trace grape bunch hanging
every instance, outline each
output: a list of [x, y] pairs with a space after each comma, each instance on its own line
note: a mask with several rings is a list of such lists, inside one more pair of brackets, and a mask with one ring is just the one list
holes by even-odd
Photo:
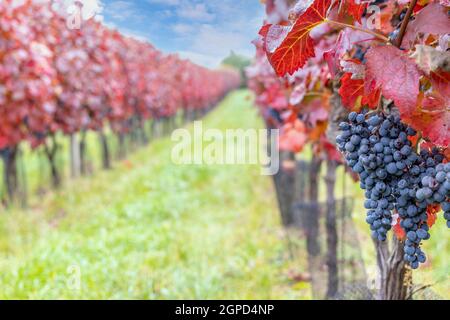
[[381, 113], [370, 114], [353, 112], [349, 114], [348, 121], [340, 124], [341, 133], [337, 138], [337, 144], [351, 170], [359, 175], [361, 188], [365, 191], [365, 207], [368, 211], [366, 220], [372, 231], [372, 237], [379, 241], [387, 240], [387, 234], [398, 221], [406, 234], [406, 238], [404, 242], [404, 258], [414, 270], [426, 261], [426, 256], [421, 247], [421, 241], [430, 239], [427, 210], [432, 206], [441, 205], [447, 225], [450, 229], [450, 163], [444, 163], [445, 158], [438, 149], [416, 151], [410, 139], [418, 134], [414, 129], [401, 122], [400, 117]]

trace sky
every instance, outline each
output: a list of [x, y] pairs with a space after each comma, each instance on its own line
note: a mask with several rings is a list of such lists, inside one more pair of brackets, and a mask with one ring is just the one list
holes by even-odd
[[198, 64], [212, 68], [217, 67], [224, 58], [232, 51], [252, 58], [255, 51], [251, 41], [256, 38], [264, 16], [264, 9], [259, 0], [134, 0], [102, 0], [102, 12], [100, 13], [105, 24], [117, 29], [123, 33], [148, 41], [163, 52], [172, 53], [178, 53], [182, 58], [186, 58]]

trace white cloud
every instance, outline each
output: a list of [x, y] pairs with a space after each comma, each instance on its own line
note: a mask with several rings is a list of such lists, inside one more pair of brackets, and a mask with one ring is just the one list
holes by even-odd
[[[190, 59], [196, 63], [213, 68], [217, 67], [224, 58], [229, 55], [231, 50], [248, 56], [253, 56], [254, 50], [249, 41], [248, 35], [237, 32], [224, 30], [213, 25], [207, 24], [196, 27], [195, 32], [187, 32], [186, 38], [187, 36], [189, 39], [190, 45], [180, 52], [180, 56]], [[183, 27], [179, 28], [178, 32], [184, 31]]]
[[255, 38], [264, 18], [264, 12], [262, 6], [260, 11], [249, 14], [248, 9], [240, 2], [234, 2], [230, 0], [211, 0], [206, 3], [208, 3], [210, 11], [217, 14], [217, 19], [208, 23], [177, 24], [173, 26], [172, 30], [183, 39], [186, 44], [183, 48], [184, 54], [197, 63], [211, 67], [217, 67], [222, 60], [233, 50], [237, 53], [251, 57], [255, 54], [254, 46], [250, 42]]
[[174, 32], [180, 35], [186, 35], [194, 31], [195, 29], [196, 28], [192, 25], [190, 24], [178, 23], [176, 24], [175, 24], [171, 27]]
[[195, 34], [195, 38], [193, 39], [192, 46], [202, 52], [213, 54], [220, 55], [224, 53], [227, 54], [231, 50], [237, 50], [248, 44], [248, 40], [246, 36], [242, 34], [236, 32], [228, 31], [213, 25], [206, 24], [201, 26], [196, 30]]
[[197, 22], [207, 22], [211, 21], [215, 18], [215, 14], [210, 11], [206, 3], [202, 3], [197, 1], [191, 0], [147, 0], [148, 3], [153, 4], [158, 4], [173, 7], [174, 14], [180, 18], [190, 20], [194, 20]]
[[104, 6], [105, 13], [114, 20], [123, 21], [130, 19], [134, 19], [141, 18], [138, 12], [135, 8], [133, 3], [128, 1], [119, 0], [115, 1], [111, 1], [108, 5]]
[[191, 4], [186, 3], [180, 7], [177, 12], [178, 16], [181, 18], [195, 20], [196, 22], [205, 21], [205, 22], [213, 20], [215, 17], [215, 15], [209, 12], [205, 4], [201, 3]]
[[151, 4], [160, 4], [172, 6], [181, 4], [181, 0], [146, 0]]

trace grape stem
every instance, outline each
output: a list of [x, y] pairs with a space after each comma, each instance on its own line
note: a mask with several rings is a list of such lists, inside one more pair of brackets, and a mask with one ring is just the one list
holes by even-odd
[[399, 35], [395, 44], [396, 47], [400, 48], [401, 45], [406, 32], [407, 27], [413, 12], [413, 10], [417, 3], [417, 0], [412, 0], [409, 5], [408, 11], [407, 12], [405, 16], [400, 28]]
[[419, 132], [417, 141], [414, 147], [415, 151], [418, 152], [419, 150], [420, 143], [422, 142], [422, 134], [423, 133]]
[[379, 114], [383, 112], [383, 98], [381, 94], [380, 96], [377, 107], [376, 109], [371, 111], [367, 113], [367, 116], [370, 116], [375, 114]]
[[383, 97], [380, 93], [380, 95], [377, 108], [376, 110], [377, 112], [381, 112], [383, 109]]
[[327, 19], [325, 21], [331, 24], [338, 25], [336, 26], [346, 27], [359, 31], [367, 33], [385, 42], [389, 42], [389, 38], [379, 33], [363, 28], [349, 24], [336, 21]]

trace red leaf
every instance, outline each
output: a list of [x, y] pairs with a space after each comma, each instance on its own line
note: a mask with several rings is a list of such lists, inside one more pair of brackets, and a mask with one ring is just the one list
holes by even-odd
[[401, 220], [402, 219], [398, 218], [396, 223], [393, 227], [393, 231], [397, 238], [397, 239], [402, 240], [404, 240], [406, 237], [406, 233], [404, 229], [400, 226], [400, 222]]
[[281, 133], [279, 140], [279, 149], [285, 151], [300, 152], [304, 147], [307, 142], [308, 138], [306, 133], [306, 129], [304, 123], [297, 119], [293, 123], [289, 123], [284, 126]]
[[439, 205], [431, 205], [427, 207], [427, 225], [431, 228], [435, 223], [437, 219], [437, 214], [441, 209]]
[[[278, 36], [278, 39], [272, 39], [272, 41], [279, 41], [280, 45], [274, 46], [267, 42], [266, 37], [266, 49], [269, 60], [278, 76], [283, 76], [288, 73], [292, 75], [295, 71], [304, 66], [308, 59], [315, 56], [314, 47], [314, 42], [310, 35], [311, 30], [316, 27], [325, 22], [327, 12], [332, 4], [332, 0], [315, 0], [313, 4], [298, 18], [292, 28], [287, 32], [280, 32], [281, 26], [272, 26], [267, 34], [269, 36], [273, 29]], [[268, 46], [275, 47], [274, 50], [268, 50]], [[286, 35], [280, 43], [280, 39], [286, 34]]]
[[431, 80], [433, 88], [442, 99], [442, 100], [447, 102], [447, 104], [450, 104], [449, 99], [450, 101], [450, 72], [445, 72], [441, 71], [443, 72], [432, 72], [431, 75]]
[[344, 0], [341, 5], [342, 9], [340, 14], [343, 15], [345, 14], [349, 15], [355, 20], [359, 23], [361, 23], [362, 16], [364, 12], [368, 5], [368, 3], [363, 3], [365, 2], [360, 1], [357, 4], [356, 0]]
[[258, 34], [265, 38], [267, 35], [271, 26], [273, 25], [271, 24], [267, 24], [263, 26], [260, 30]]
[[431, 3], [423, 9], [415, 16], [415, 20], [411, 21], [408, 25], [406, 33], [402, 43], [402, 47], [408, 49], [410, 48], [416, 38], [420, 33], [425, 34], [432, 34], [441, 35], [450, 33], [450, 23], [449, 19], [447, 15], [447, 9], [443, 6], [437, 3]]
[[420, 74], [414, 61], [409, 58], [404, 52], [392, 46], [379, 46], [368, 50], [367, 54], [365, 90], [368, 92], [373, 89], [381, 88], [382, 93], [385, 97], [394, 101], [402, 114], [407, 113], [416, 107], [419, 93], [419, 80]]
[[0, 135], [0, 149], [2, 149], [6, 147], [7, 147], [8, 143], [8, 139], [7, 138]]
[[359, 79], [355, 80], [351, 79], [352, 73], [345, 73], [341, 80], [341, 86], [339, 90], [339, 93], [342, 99], [343, 105], [350, 110], [354, 110], [357, 102], [358, 98], [364, 95], [364, 81]]
[[420, 4], [421, 3], [416, 3], [415, 8], [414, 6], [413, 13], [415, 14], [422, 10], [425, 6]]
[[327, 159], [333, 160], [338, 162], [341, 163], [342, 161], [342, 153], [339, 152], [333, 144], [329, 142], [327, 138], [323, 137], [323, 139], [321, 139], [321, 143], [323, 147], [323, 148], [327, 154]]
[[372, 109], [376, 109], [376, 108], [378, 105], [380, 98], [381, 94], [381, 90], [379, 89], [372, 89], [369, 94], [365, 94], [362, 99], [362, 104], [363, 106], [367, 106]]
[[436, 73], [432, 72], [431, 74], [432, 92], [425, 96], [420, 105], [408, 114], [406, 121], [412, 125], [417, 130], [422, 131], [423, 138], [428, 138], [433, 144], [446, 147], [450, 142], [450, 131], [449, 127], [450, 121], [450, 73], [444, 72]]
[[397, 11], [397, 4], [399, 4], [395, 1], [385, 1], [381, 6], [382, 11], [381, 12], [380, 18], [381, 22], [380, 29], [384, 33], [389, 33], [393, 31], [394, 29], [391, 22], [393, 14]]
[[[351, 79], [352, 75], [351, 73], [345, 73], [341, 80], [341, 88], [339, 89], [339, 93], [342, 99], [343, 105], [350, 110], [359, 110], [361, 106], [367, 105], [371, 108], [375, 108], [377, 107], [380, 94], [380, 90], [371, 90], [368, 95], [365, 95], [365, 91], [364, 89], [365, 85], [364, 80], [358, 79]], [[361, 97], [360, 101], [357, 100]]]
[[373, 36], [367, 34], [361, 31], [355, 30], [349, 28], [345, 28], [344, 30], [340, 32], [334, 47], [330, 50], [324, 53], [324, 58], [327, 63], [332, 77], [335, 77], [336, 73], [341, 69], [340, 63], [343, 56], [349, 51], [353, 48], [356, 43], [364, 42], [373, 38]]

